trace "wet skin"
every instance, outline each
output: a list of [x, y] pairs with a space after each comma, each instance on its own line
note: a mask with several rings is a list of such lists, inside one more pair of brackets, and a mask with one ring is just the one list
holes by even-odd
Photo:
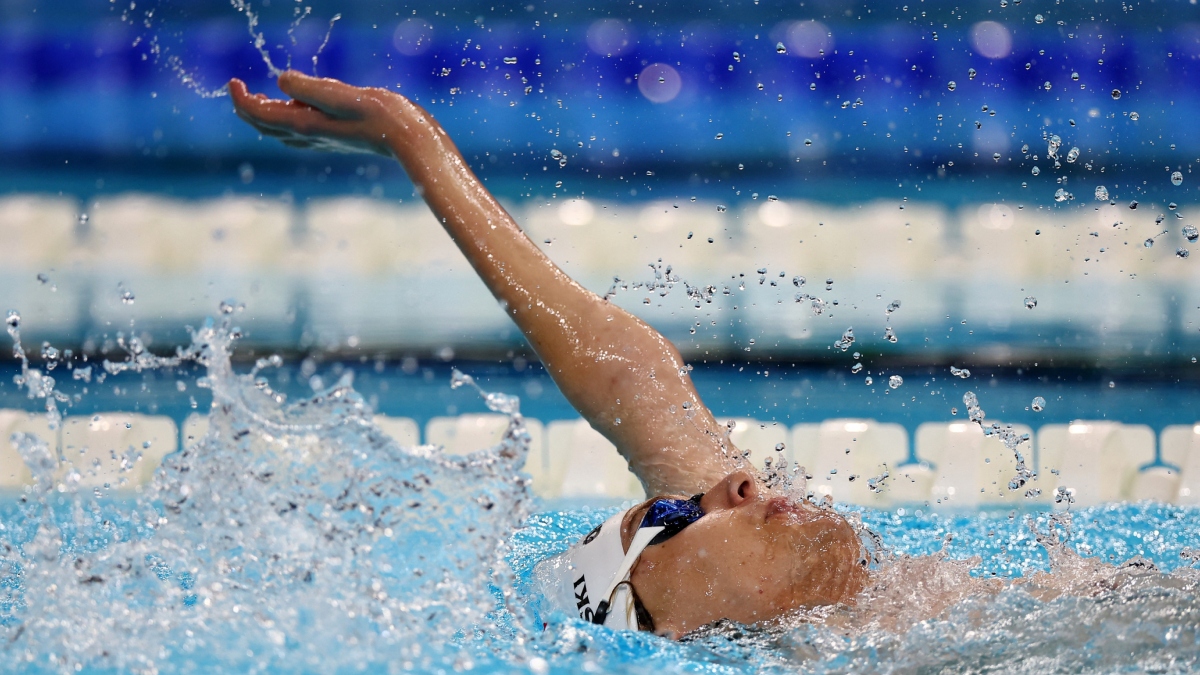
[[[771, 619], [796, 610], [851, 601], [865, 586], [868, 576], [861, 543], [852, 527], [837, 513], [763, 489], [752, 474], [736, 470], [704, 494], [700, 506], [705, 516], [663, 543], [645, 548], [629, 579], [659, 634], [675, 637], [722, 618], [748, 624]], [[627, 549], [634, 532], [656, 497], [628, 511], [622, 523], [622, 543]]]
[[587, 421], [614, 444], [651, 495], [707, 493], [701, 503], [705, 516], [668, 541], [645, 549], [630, 579], [661, 634], [678, 635], [722, 617], [748, 623], [769, 619], [794, 609], [848, 601], [863, 587], [867, 573], [859, 563], [862, 548], [851, 526], [837, 514], [763, 491], [750, 473], [741, 452], [729, 442], [727, 430], [700, 400], [681, 355], [671, 342], [644, 322], [575, 282], [535, 245], [474, 174], [440, 124], [424, 109], [397, 93], [287, 71], [277, 81], [290, 101], [251, 93], [239, 79], [229, 81], [235, 112], [261, 133], [296, 148], [381, 154], [398, 160], [456, 245], [528, 340], [560, 390]]

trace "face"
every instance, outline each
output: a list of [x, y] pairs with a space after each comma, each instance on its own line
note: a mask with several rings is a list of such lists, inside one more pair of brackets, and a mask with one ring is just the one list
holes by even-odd
[[[792, 610], [849, 601], [866, 583], [867, 571], [860, 563], [862, 546], [852, 527], [838, 514], [764, 490], [749, 472], [737, 471], [727, 476], [704, 495], [700, 506], [705, 515], [666, 542], [645, 548], [631, 575], [631, 582], [660, 634], [679, 635], [722, 618], [749, 624], [774, 618]], [[622, 526], [626, 547], [652, 500], [629, 511]]]

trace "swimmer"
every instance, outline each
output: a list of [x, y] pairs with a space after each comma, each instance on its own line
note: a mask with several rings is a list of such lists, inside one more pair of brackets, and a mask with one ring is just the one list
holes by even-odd
[[374, 153], [397, 159], [444, 228], [532, 346], [558, 387], [588, 423], [613, 443], [653, 498], [614, 516], [565, 553], [541, 564], [538, 576], [549, 580], [548, 597], [562, 608], [592, 622], [618, 629], [642, 629], [675, 638], [723, 618], [750, 625], [813, 607], [851, 603], [868, 581], [866, 554], [854, 528], [837, 513], [774, 491], [761, 483], [696, 392], [677, 347], [646, 323], [575, 282], [543, 253], [480, 182], [440, 124], [420, 106], [396, 93], [287, 71], [277, 80], [288, 101], [250, 93], [243, 81], [231, 80], [229, 89], [237, 114], [260, 132], [293, 147], [330, 151]]

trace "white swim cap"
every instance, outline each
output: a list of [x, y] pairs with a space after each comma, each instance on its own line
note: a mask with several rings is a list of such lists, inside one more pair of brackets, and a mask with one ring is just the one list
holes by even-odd
[[628, 550], [624, 550], [621, 539], [622, 520], [629, 510], [623, 510], [610, 518], [565, 552], [544, 561], [535, 568], [535, 575], [552, 607], [577, 616], [584, 620], [618, 630], [639, 630], [633, 592], [628, 583], [630, 572], [646, 546], [666, 528], [662, 526], [644, 526], [637, 530]]

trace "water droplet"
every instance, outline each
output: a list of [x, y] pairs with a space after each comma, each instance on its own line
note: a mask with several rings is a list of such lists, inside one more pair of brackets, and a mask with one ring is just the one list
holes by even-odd
[[1035, 412], [1040, 412], [1044, 410], [1046, 402], [1042, 396], [1037, 396], [1032, 399], [1031, 405], [1031, 409]]
[[85, 212], [78, 215], [78, 225], [82, 227], [87, 225], [89, 221], [89, 215]]
[[510, 65], [515, 65], [517, 62], [517, 56], [508, 56], [503, 58], [503, 63]]
[[894, 300], [890, 303], [889, 303], [885, 310], [885, 315], [890, 315], [898, 310], [901, 306], [901, 300]]
[[1081, 78], [1078, 72], [1072, 72], [1071, 74], [1071, 78], [1073, 81], [1077, 81]]
[[1176, 250], [1177, 257], [1184, 259], [1188, 258], [1190, 254], [1189, 250], [1181, 247]]
[[7, 313], [6, 322], [7, 326], [11, 329], [19, 328], [21, 318], [19, 312], [15, 310], [9, 310]]
[[809, 85], [810, 90], [815, 91], [817, 87], [816, 83], [814, 82]]
[[1051, 135], [1048, 139], [1047, 157], [1051, 159], [1058, 159], [1058, 151], [1062, 144], [1062, 140], [1060, 136], [1056, 135]]
[[1200, 231], [1193, 225], [1184, 225], [1182, 229], [1182, 235], [1190, 242], [1196, 242], [1200, 237]]
[[1140, 118], [1140, 114], [1135, 111], [1131, 112], [1130, 112], [1129, 116], [1132, 121], [1138, 121]]
[[970, 377], [970, 371], [965, 368], [958, 368], [954, 366], [950, 366], [950, 371], [952, 375], [961, 379], [966, 379]]
[[1098, 201], [1107, 201], [1109, 198], [1109, 194], [1106, 186], [1100, 185], [1095, 188], [1095, 199]]
[[1059, 188], [1055, 193], [1054, 198], [1056, 202], [1065, 202], [1073, 199], [1073, 195], [1069, 192], [1062, 188]]
[[801, 287], [805, 285], [806, 281], [805, 277], [801, 276], [796, 276], [791, 280], [795, 287]]
[[864, 384], [870, 387], [873, 383], [873, 379], [871, 376], [867, 376], [864, 380]]
[[1032, 309], [1036, 307], [1038, 303], [1037, 299], [1033, 296], [1027, 296], [1024, 300], [1024, 304], [1028, 309]]
[[1174, 202], [1170, 202], [1168, 205], [1168, 209], [1172, 211], [1176, 210], [1178, 205]]
[[723, 138], [724, 134], [720, 132], [719, 132], [715, 135], [714, 139], [719, 140]]
[[1039, 13], [1035, 15], [1034, 19], [1037, 24], [1041, 24], [1043, 23], [1045, 19], [1043, 15]]
[[1134, 210], [1136, 210], [1138, 206], [1138, 202], [1136, 200], [1132, 200], [1129, 205], [1129, 209]]
[[855, 374], [860, 373], [863, 368], [863, 363], [856, 363], [851, 367], [851, 372]]
[[844, 352], [847, 351], [854, 344], [855, 340], [854, 332], [852, 327], [848, 327], [843, 333], [840, 339], [834, 342], [833, 346], [838, 349]]
[[888, 384], [891, 389], [897, 389], [903, 385], [903, 378], [898, 375], [893, 375], [889, 377]]
[[1033, 166], [1031, 172], [1033, 176], [1037, 176], [1039, 175], [1041, 171], [1039, 167], [1035, 166]]
[[124, 289], [121, 294], [121, 300], [123, 304], [130, 305], [134, 304], [135, 298], [133, 292], [127, 289]]
[[996, 153], [993, 153], [993, 157], [994, 161], [999, 161], [1002, 155], [998, 152], [994, 152]]
[[44, 273], [39, 272], [36, 276], [37, 280], [42, 284], [45, 284], [49, 282], [49, 277]]
[[811, 146], [813, 142], [812, 141], [811, 139], [805, 139], [804, 144], [807, 148], [807, 146]]
[[718, 204], [716, 207], [717, 212], [726, 212], [727, 208], [725, 205]]
[[565, 167], [568, 161], [567, 157], [564, 153], [557, 149], [551, 149], [550, 154], [551, 158], [557, 161], [560, 167]]
[[969, 68], [968, 71], [968, 76], [970, 80], [971, 80], [975, 79], [977, 72], [974, 68]]
[[892, 343], [897, 343], [898, 339], [893, 329], [890, 325], [885, 328], [884, 337], [886, 340]]
[[1078, 159], [1080, 152], [1079, 147], [1072, 147], [1068, 152], [1066, 159], [1068, 163], [1074, 163]]
[[1183, 176], [1180, 171], [1176, 171], [1171, 174], [1171, 181], [1174, 186], [1178, 186], [1182, 185], [1183, 180]]
[[1115, 100], [1120, 99], [1122, 94], [1120, 90], [1114, 88], [1111, 93], [1112, 98]]
[[957, 87], [957, 85], [955, 81], [952, 80], [947, 83], [947, 87], [949, 91], [955, 91]]
[[782, 42], [778, 42], [776, 46], [776, 54], [786, 54], [787, 52], [786, 46]]
[[1154, 244], [1154, 239], [1152, 238], [1147, 238], [1143, 243], [1144, 247], [1147, 248], [1152, 248]]

